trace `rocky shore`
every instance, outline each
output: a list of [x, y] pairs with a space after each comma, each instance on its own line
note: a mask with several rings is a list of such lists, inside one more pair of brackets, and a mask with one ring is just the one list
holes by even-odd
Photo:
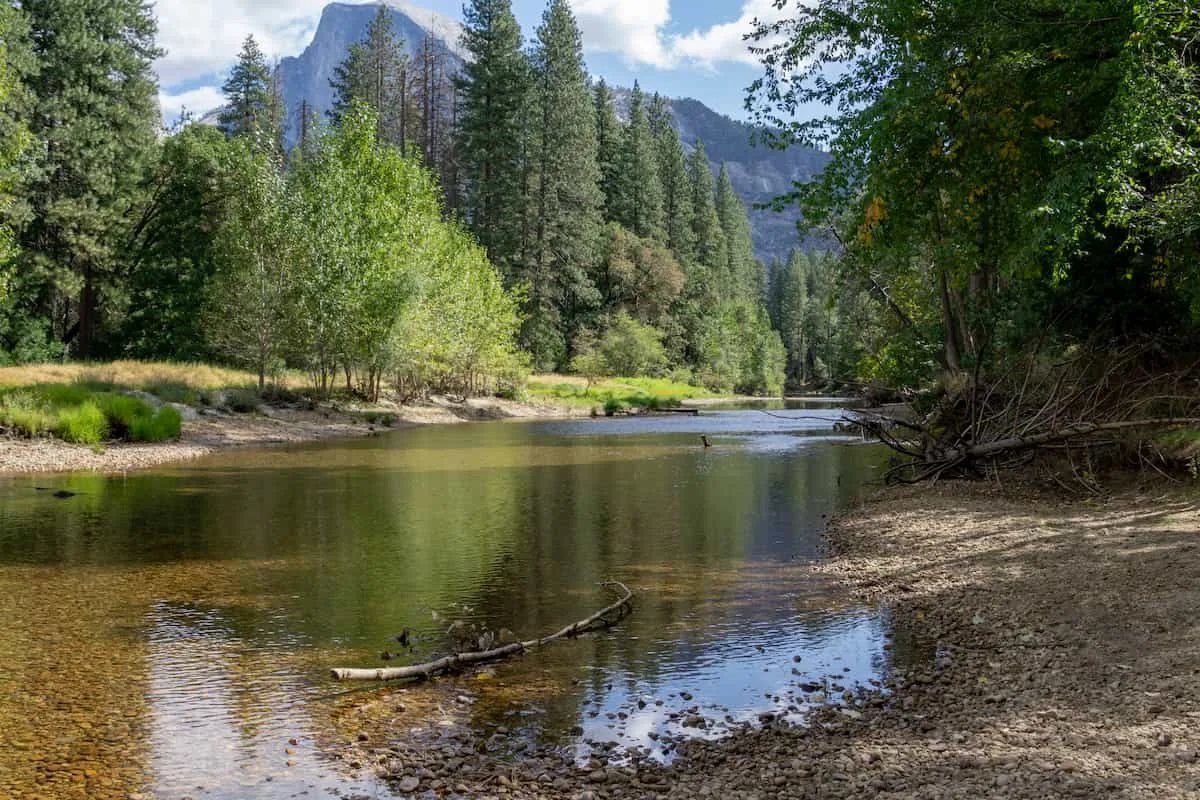
[[556, 798], [905, 798], [1200, 798], [1200, 628], [1200, 511], [1194, 490], [1125, 491], [1105, 500], [1085, 501], [1027, 489], [1005, 491], [993, 486], [948, 484], [885, 493], [836, 522], [829, 537], [834, 557], [816, 569], [841, 579], [859, 596], [890, 608], [898, 667], [879, 689], [850, 694], [815, 714], [807, 727], [795, 728], [773, 718], [721, 740], [679, 742], [674, 763], [664, 766], [600, 748], [587, 764], [549, 750], [512, 754], [501, 730], [483, 742], [455, 732], [413, 746], [364, 732], [329, 744], [326, 750], [353, 770], [370, 770], [386, 778], [405, 796]]
[[501, 419], [530, 419], [582, 415], [587, 412], [565, 407], [508, 401], [495, 398], [478, 399], [456, 402], [441, 397], [420, 405], [388, 405], [366, 411], [328, 408], [313, 410], [283, 406], [264, 406], [250, 414], [180, 407], [185, 416], [180, 440], [157, 443], [111, 443], [97, 449], [46, 438], [32, 439], [0, 436], [0, 475], [72, 471], [124, 472], [188, 460], [231, 448], [296, 444], [334, 438], [363, 437], [407, 426]]

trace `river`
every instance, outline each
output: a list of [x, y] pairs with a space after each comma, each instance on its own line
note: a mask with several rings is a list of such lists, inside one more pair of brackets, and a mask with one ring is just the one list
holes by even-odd
[[[386, 731], [416, 737], [435, 725], [459, 725], [522, 747], [552, 743], [584, 753], [596, 743], [613, 742], [671, 758], [657, 735], [682, 732], [682, 709], [699, 706], [706, 720], [692, 735], [715, 736], [768, 710], [799, 717], [807, 701], [796, 686], [833, 680], [848, 687], [878, 679], [887, 667], [887, 624], [876, 611], [858, 607], [810, 574], [827, 516], [853, 501], [878, 474], [887, 455], [833, 431], [836, 406], [709, 409], [701, 415], [422, 427], [366, 439], [218, 455], [177, 467], [118, 476], [76, 475], [3, 479], [0, 491], [0, 797], [276, 798], [341, 795], [392, 796], [371, 774], [328, 758], [332, 748], [369, 724], [364, 708], [392, 708]], [[330, 667], [368, 666], [424, 660], [446, 650], [449, 625], [509, 628], [525, 639], [550, 632], [605, 605], [604, 579], [619, 578], [637, 591], [636, 612], [613, 630], [567, 642], [471, 676], [414, 688], [347, 687], [328, 678]], [[405, 627], [412, 632], [412, 653], [393, 639]]]

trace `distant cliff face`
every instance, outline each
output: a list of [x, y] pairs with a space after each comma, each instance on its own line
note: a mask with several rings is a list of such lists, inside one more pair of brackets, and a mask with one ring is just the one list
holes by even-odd
[[[820, 173], [829, 159], [824, 153], [797, 148], [781, 152], [751, 145], [752, 127], [714, 112], [697, 99], [672, 100], [675, 122], [684, 144], [690, 150], [696, 137], [702, 140], [715, 169], [725, 161], [735, 189], [750, 208], [791, 190], [794, 181], [804, 181]], [[379, 4], [354, 5], [336, 2], [325, 8], [312, 42], [300, 56], [284, 59], [280, 65], [283, 90], [289, 113], [288, 142], [293, 145], [298, 137], [300, 110], [305, 100], [312, 111], [324, 117], [334, 101], [330, 81], [352, 44], [362, 40]], [[414, 58], [427, 37], [432, 37], [448, 50], [452, 62], [463, 63], [459, 43], [461, 23], [401, 0], [387, 0], [395, 29], [404, 40], [406, 51]], [[750, 211], [756, 252], [764, 261], [785, 257], [799, 243], [796, 212]], [[627, 104], [628, 91], [615, 90], [618, 105]]]
[[[312, 112], [324, 118], [333, 105], [334, 95], [330, 82], [352, 45], [364, 39], [370, 23], [377, 13], [379, 3], [360, 5], [333, 3], [325, 8], [312, 42], [300, 56], [283, 59], [280, 63], [281, 82], [289, 114], [288, 142], [293, 145], [298, 137], [300, 113], [305, 100]], [[390, 8], [394, 30], [404, 43], [404, 50], [413, 59], [428, 36], [432, 36], [447, 48], [453, 58], [457, 58], [458, 46], [462, 25], [456, 21], [400, 0], [389, 0], [383, 4]]]

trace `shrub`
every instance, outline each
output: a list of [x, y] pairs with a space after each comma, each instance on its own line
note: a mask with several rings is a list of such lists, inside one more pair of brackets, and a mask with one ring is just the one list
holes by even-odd
[[108, 420], [111, 433], [117, 438], [128, 438], [133, 428], [135, 421], [140, 418], [152, 416], [153, 412], [145, 402], [137, 398], [126, 395], [107, 393], [101, 393], [93, 396], [96, 403]]
[[176, 409], [170, 406], [163, 406], [156, 414], [136, 417], [130, 426], [128, 438], [132, 441], [158, 442], [178, 438], [181, 432], [182, 417]]
[[109, 427], [107, 418], [96, 402], [89, 400], [79, 405], [59, 410], [55, 427], [55, 434], [64, 441], [81, 444], [99, 445], [108, 434]]
[[663, 334], [652, 326], [641, 323], [623, 312], [615, 317], [599, 343], [599, 350], [602, 354], [609, 374], [633, 377], [659, 375], [666, 371], [668, 360], [662, 341]]
[[614, 416], [624, 410], [624, 404], [615, 398], [609, 398], [604, 405], [604, 410], [605, 416], [610, 417]]
[[225, 393], [225, 404], [228, 409], [237, 413], [250, 413], [256, 411], [259, 406], [261, 401], [259, 395], [255, 391], [247, 389], [239, 389], [229, 391]]

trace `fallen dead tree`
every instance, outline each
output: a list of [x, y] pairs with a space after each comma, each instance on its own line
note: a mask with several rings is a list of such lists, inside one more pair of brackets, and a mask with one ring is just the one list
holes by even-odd
[[1044, 361], [1035, 354], [1019, 371], [965, 375], [948, 385], [927, 412], [906, 420], [862, 411], [851, 420], [867, 434], [885, 443], [899, 455], [885, 479], [890, 483], [915, 483], [947, 477], [988, 477], [1009, 469], [1053, 461], [1057, 472], [1065, 468], [1077, 484], [1096, 489], [1096, 475], [1103, 467], [1131, 454], [1152, 465], [1153, 451], [1144, 445], [1161, 430], [1200, 425], [1200, 373], [1195, 365], [1173, 368], [1163, 350], [1144, 345], [1111, 352], [1085, 351], [1057, 361]]
[[633, 593], [626, 585], [618, 581], [610, 581], [600, 585], [620, 591], [621, 597], [615, 602], [585, 619], [576, 622], [551, 635], [523, 642], [515, 642], [483, 651], [456, 653], [431, 662], [403, 667], [366, 669], [336, 668], [332, 670], [333, 678], [340, 681], [357, 680], [384, 681], [388, 680], [409, 679], [425, 680], [439, 674], [455, 671], [467, 666], [500, 660], [534, 649], [540, 648], [559, 640], [610, 627], [616, 624], [632, 611]]

